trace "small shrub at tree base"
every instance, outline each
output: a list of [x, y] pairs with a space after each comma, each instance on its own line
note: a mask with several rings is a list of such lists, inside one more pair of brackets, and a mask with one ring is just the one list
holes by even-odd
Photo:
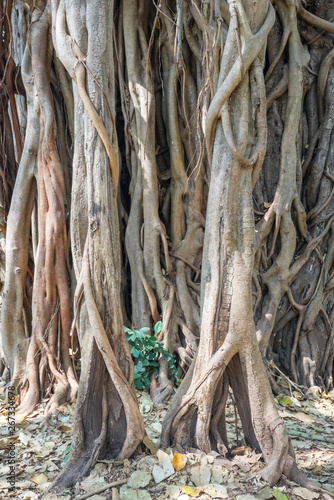
[[157, 336], [160, 332], [162, 328], [162, 322], [160, 321], [155, 324], [153, 336], [149, 334], [151, 328], [145, 327], [138, 330], [132, 330], [126, 327], [123, 328], [131, 348], [131, 354], [135, 361], [134, 378], [134, 387], [141, 390], [150, 388], [150, 380], [152, 373], [158, 374], [159, 370], [159, 358], [161, 357], [165, 358], [169, 366], [169, 374], [171, 378], [176, 383], [180, 382], [177, 376], [176, 360], [175, 356], [161, 343], [157, 341]]

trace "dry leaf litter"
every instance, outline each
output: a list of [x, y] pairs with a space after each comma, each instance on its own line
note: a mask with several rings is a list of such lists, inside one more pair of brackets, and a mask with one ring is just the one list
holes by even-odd
[[16, 448], [16, 493], [9, 491], [7, 478], [9, 467], [3, 464], [9, 440], [7, 428], [5, 395], [4, 387], [0, 388], [1, 416], [0, 453], [2, 460], [0, 471], [0, 500], [6, 500], [12, 498], [28, 500], [73, 500], [161, 500], [165, 499], [188, 500], [195, 497], [201, 500], [222, 499], [251, 500], [265, 500], [273, 498], [279, 500], [329, 500], [334, 497], [334, 392], [321, 395], [317, 388], [311, 388], [304, 396], [289, 386], [291, 396], [276, 396], [277, 407], [284, 420], [295, 450], [298, 465], [309, 477], [317, 481], [327, 493], [315, 493], [283, 478], [276, 487], [271, 488], [260, 477], [260, 471], [263, 466], [262, 455], [246, 446], [242, 439], [241, 425], [231, 399], [226, 409], [227, 433], [232, 450], [230, 455], [225, 458], [214, 452], [206, 454], [194, 449], [183, 450], [176, 447], [164, 451], [159, 448], [159, 440], [163, 421], [167, 407], [155, 409], [148, 394], [137, 392], [138, 401], [145, 423], [147, 436], [142, 447], [142, 453], [133, 458], [121, 462], [105, 460], [98, 461], [88, 477], [74, 487], [59, 494], [48, 493], [48, 489], [65, 464], [71, 441], [75, 404], [67, 404], [60, 407], [57, 415], [51, 417], [47, 423], [43, 415], [43, 405], [27, 418], [16, 416], [16, 432], [14, 436]]

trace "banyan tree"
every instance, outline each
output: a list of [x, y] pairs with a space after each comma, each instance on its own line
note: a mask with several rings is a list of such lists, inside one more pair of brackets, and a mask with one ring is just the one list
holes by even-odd
[[[176, 356], [182, 382], [171, 403], [163, 427], [162, 446], [175, 444], [226, 453], [225, 405], [231, 387], [248, 444], [262, 451], [266, 464], [261, 475], [273, 485], [283, 473], [301, 484], [309, 484], [296, 467], [283, 422], [276, 411], [272, 391], [280, 393], [274, 374], [279, 371], [304, 388], [316, 385], [333, 390], [334, 332], [334, 64], [334, 4], [332, 0], [307, 1], [291, 0], [160, 0], [3, 0], [0, 4], [1, 33], [0, 52], [1, 99], [0, 128], [0, 207], [2, 300], [0, 370], [1, 378], [17, 388], [20, 413], [28, 414], [46, 398], [45, 414], [56, 412], [59, 405], [77, 398], [71, 456], [56, 485], [68, 486], [87, 473], [99, 457], [129, 458], [144, 438], [144, 427], [132, 385], [134, 368], [122, 325], [139, 329], [163, 321], [158, 340]], [[158, 376], [151, 379], [151, 395], [156, 406], [169, 400], [174, 392], [167, 361], [161, 357]]]

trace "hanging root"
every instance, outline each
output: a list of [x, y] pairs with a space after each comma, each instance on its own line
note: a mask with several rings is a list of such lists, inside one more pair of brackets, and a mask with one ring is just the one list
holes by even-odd
[[[244, 38], [244, 45], [243, 50], [224, 79], [211, 102], [207, 115], [206, 126], [206, 141], [207, 153], [211, 159], [213, 142], [215, 136], [216, 126], [218, 120], [224, 103], [225, 103], [242, 80], [248, 70], [255, 59], [263, 48], [263, 46], [266, 42], [268, 34], [274, 23], [275, 17], [274, 9], [269, 1], [268, 12], [265, 20], [259, 31], [254, 35], [252, 34], [241, 2], [238, 2], [238, 14], [241, 18], [241, 23], [240, 28], [241, 34]], [[232, 16], [231, 22], [236, 17]], [[238, 27], [236, 24], [235, 28], [237, 31]]]
[[144, 437], [144, 425], [139, 410], [134, 392], [129, 382], [124, 376], [119, 367], [113, 351], [110, 345], [93, 297], [90, 281], [90, 273], [88, 255], [88, 250], [86, 255], [83, 259], [83, 281], [88, 314], [95, 340], [106, 365], [110, 377], [121, 399], [124, 408], [127, 425], [127, 434], [122, 448], [117, 459], [122, 460], [130, 456]]
[[[107, 439], [112, 441], [117, 449], [111, 450], [117, 460], [123, 460], [131, 455], [143, 439], [145, 435], [144, 423], [140, 414], [135, 394], [131, 385], [133, 373], [132, 372], [128, 381], [120, 368], [110, 343], [95, 302], [91, 286], [90, 268], [87, 237], [83, 259], [82, 270], [82, 278], [84, 290], [85, 305], [90, 325], [85, 334], [90, 336], [86, 341], [87, 347], [83, 354], [83, 365], [87, 367], [81, 377], [76, 412], [76, 426], [73, 438], [73, 443], [70, 456], [65, 468], [51, 488], [57, 490], [72, 485], [87, 474], [98, 458], [103, 456]], [[82, 414], [87, 403], [87, 394], [92, 366], [98, 367], [96, 347], [101, 356], [104, 364], [102, 371], [106, 368], [109, 380], [112, 384], [112, 390], [116, 392], [113, 402], [107, 402], [107, 396], [108, 379], [104, 379], [100, 431], [93, 441], [87, 440], [84, 432], [92, 433], [91, 429], [83, 430], [86, 424]], [[117, 430], [116, 425], [109, 425], [110, 407], [113, 411], [113, 418], [118, 420], [119, 416], [124, 412], [126, 426], [121, 435], [114, 435]], [[99, 415], [99, 409], [95, 410]]]

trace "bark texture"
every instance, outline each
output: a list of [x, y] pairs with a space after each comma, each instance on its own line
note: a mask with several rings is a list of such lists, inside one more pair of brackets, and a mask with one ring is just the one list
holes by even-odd
[[[162, 0], [159, 4], [146, 0], [34, 0], [8, 0], [0, 4], [0, 90], [0, 278], [3, 283], [0, 356], [0, 375], [20, 392], [20, 411], [27, 414], [47, 397], [46, 414], [77, 396], [76, 424], [71, 456], [57, 486], [69, 485], [87, 473], [97, 458], [102, 456], [124, 458], [132, 454], [145, 435], [132, 386], [133, 364], [122, 326], [138, 328], [164, 323], [158, 339], [176, 356], [182, 383], [173, 400], [163, 428], [163, 442], [216, 450], [223, 454], [228, 450], [224, 419], [227, 394], [232, 387], [248, 443], [262, 450], [267, 464], [262, 474], [272, 484], [283, 473], [304, 484], [289, 453], [288, 437], [274, 406], [271, 390], [279, 392], [274, 375], [280, 371], [305, 388], [314, 385], [333, 390], [334, 334], [334, 184], [333, 157], [334, 91], [333, 0], [306, 2], [257, 0], [251, 3], [241, 0]], [[166, 360], [161, 357], [158, 377], [152, 377], [151, 394], [156, 406], [170, 399], [174, 391]], [[81, 358], [80, 382], [74, 365]]]

